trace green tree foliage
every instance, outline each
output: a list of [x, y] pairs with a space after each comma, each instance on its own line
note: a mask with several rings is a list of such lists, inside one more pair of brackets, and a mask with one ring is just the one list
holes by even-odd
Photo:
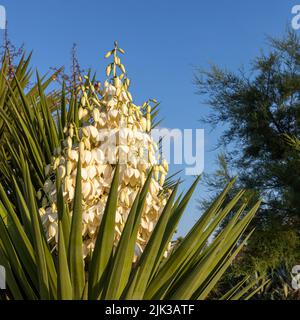
[[283, 266], [290, 272], [289, 268], [299, 261], [300, 201], [300, 174], [299, 151], [295, 148], [295, 144], [287, 143], [286, 135], [299, 139], [300, 135], [300, 40], [294, 32], [288, 31], [284, 39], [269, 39], [269, 53], [263, 53], [252, 62], [250, 74], [242, 71], [236, 73], [225, 70], [213, 65], [209, 71], [198, 70], [195, 81], [201, 95], [207, 97], [208, 103], [212, 109], [212, 114], [203, 120], [214, 127], [225, 124], [225, 130], [220, 139], [220, 145], [225, 146], [228, 151], [225, 156], [219, 158], [220, 168], [213, 177], [208, 178], [208, 184], [216, 188], [221, 187], [229, 178], [228, 171], [237, 172], [239, 176], [238, 183], [248, 190], [248, 194], [254, 201], [258, 194], [263, 194], [264, 201], [260, 210], [253, 223], [257, 229], [243, 252], [243, 258], [239, 260], [237, 273], [255, 270], [262, 274]]

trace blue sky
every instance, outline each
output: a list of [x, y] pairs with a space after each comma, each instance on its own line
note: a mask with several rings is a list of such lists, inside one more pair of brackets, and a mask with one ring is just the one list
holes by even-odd
[[[153, 0], [149, 1], [139, 0], [90, 1], [53, 0], [49, 1], [27, 0], [0, 0], [0, 5], [5, 6], [9, 23], [9, 32], [12, 42], [17, 45], [24, 43], [27, 51], [33, 50], [33, 67], [37, 67], [42, 72], [47, 72], [50, 67], [69, 65], [72, 43], [77, 43], [79, 60], [83, 67], [89, 67], [97, 71], [99, 80], [105, 79], [104, 68], [107, 62], [103, 57], [106, 51], [112, 48], [114, 39], [118, 41], [120, 45], [126, 52], [124, 62], [132, 82], [131, 91], [137, 104], [151, 97], [161, 101], [161, 116], [165, 119], [162, 126], [169, 128], [192, 129], [205, 128], [205, 172], [212, 172], [215, 167], [214, 162], [218, 151], [212, 151], [222, 131], [222, 126], [211, 132], [197, 120], [210, 110], [203, 103], [203, 99], [195, 94], [196, 89], [193, 83], [193, 75], [196, 67], [207, 68], [211, 61], [222, 67], [235, 71], [242, 65], [249, 69], [249, 61], [259, 54], [261, 49], [266, 48], [266, 36], [281, 36], [292, 19], [291, 8], [300, 2], [283, 0], [254, 0], [250, 1], [230, 0]], [[185, 233], [201, 214], [196, 208], [196, 199], [207, 196], [205, 188], [200, 185], [180, 225], [179, 234]], [[192, 178], [185, 177], [187, 182], [181, 187], [186, 188], [191, 183]], [[4, 32], [0, 29], [0, 37]]]

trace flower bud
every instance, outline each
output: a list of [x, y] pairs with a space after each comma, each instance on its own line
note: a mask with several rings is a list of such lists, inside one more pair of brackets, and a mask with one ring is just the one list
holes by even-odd
[[73, 138], [69, 137], [67, 139], [67, 147], [70, 149], [72, 149], [72, 139]]
[[84, 155], [85, 145], [83, 141], [82, 140], [79, 144], [79, 148], [80, 158], [83, 159], [84, 157]]
[[51, 166], [49, 163], [47, 166], [46, 164], [45, 171], [45, 175], [48, 176], [50, 172], [51, 168]]
[[117, 89], [121, 87], [122, 86], [122, 82], [119, 77], [115, 77], [114, 80], [114, 85]]
[[60, 165], [58, 168], [58, 174], [61, 179], [62, 179], [64, 178], [66, 173], [66, 169], [64, 165]]
[[146, 131], [150, 132], [151, 130], [151, 122], [148, 118], [147, 123]]
[[82, 132], [85, 137], [89, 138], [90, 134], [89, 130], [85, 127], [81, 129]]
[[166, 175], [165, 174], [161, 174], [160, 178], [160, 182], [159, 182], [161, 186], [163, 186], [165, 181]]
[[85, 96], [82, 96], [81, 99], [81, 104], [84, 108], [86, 105], [86, 100]]
[[37, 195], [38, 200], [41, 200], [42, 196], [42, 194], [41, 190], [38, 190]]
[[126, 74], [126, 72], [125, 68], [123, 64], [120, 64], [120, 68], [124, 74], [125, 72]]
[[147, 122], [146, 118], [142, 117], [140, 122], [142, 130], [145, 131], [147, 131]]
[[84, 111], [85, 110], [81, 107], [80, 107], [78, 113], [78, 117], [80, 121], [83, 117]]
[[155, 166], [154, 171], [154, 177], [157, 182], [159, 178], [159, 171], [157, 166]]
[[113, 51], [109, 51], [105, 54], [105, 58], [108, 58], [112, 55]]
[[67, 161], [67, 163], [66, 169], [68, 170], [66, 170], [67, 172], [68, 177], [71, 173], [72, 169], [72, 162], [71, 161]]
[[92, 126], [89, 127], [90, 129], [91, 136], [95, 139], [97, 137], [98, 133], [98, 131], [96, 127]]
[[162, 165], [166, 172], [170, 171], [169, 170], [169, 166], [168, 162], [164, 159], [163, 158], [161, 165], [162, 163]]
[[93, 117], [95, 122], [98, 122], [100, 118], [100, 114], [99, 109], [95, 108], [94, 110], [93, 108]]
[[112, 69], [112, 65], [110, 64], [109, 64], [106, 69], [106, 75], [109, 77], [110, 74]]

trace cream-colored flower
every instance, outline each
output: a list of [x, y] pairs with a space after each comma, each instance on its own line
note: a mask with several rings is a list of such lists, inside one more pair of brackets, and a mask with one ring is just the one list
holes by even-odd
[[[82, 94], [78, 117], [82, 122], [81, 127], [76, 128], [74, 124], [69, 124], [64, 128], [65, 138], [64, 143], [65, 149], [56, 150], [52, 163], [45, 167], [45, 172], [48, 178], [44, 185], [43, 191], [45, 195], [42, 199], [43, 207], [39, 211], [42, 218], [42, 222], [47, 232], [48, 240], [57, 239], [57, 219], [56, 196], [55, 169], [58, 168], [59, 175], [62, 180], [64, 201], [68, 204], [72, 215], [78, 161], [80, 154], [81, 165], [83, 208], [83, 256], [85, 257], [93, 251], [97, 235], [104, 211], [113, 176], [116, 163], [120, 162], [120, 183], [118, 193], [118, 201], [115, 219], [115, 245], [119, 240], [132, 205], [138, 192], [145, 182], [150, 167], [154, 166], [154, 174], [151, 181], [149, 193], [147, 194], [136, 244], [134, 262], [138, 259], [145, 247], [167, 200], [162, 188], [169, 168], [167, 163], [164, 159], [159, 165], [158, 147], [150, 135], [151, 125], [151, 108], [147, 103], [142, 106], [136, 106], [132, 101], [132, 97], [128, 90], [129, 82], [114, 75], [113, 79], [105, 81], [100, 95], [91, 84], [82, 84], [80, 88]], [[146, 115], [142, 111], [147, 106]]]

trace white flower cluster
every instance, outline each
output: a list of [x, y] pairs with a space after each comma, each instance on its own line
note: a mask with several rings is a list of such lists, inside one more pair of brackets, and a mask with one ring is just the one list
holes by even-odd
[[63, 144], [64, 148], [58, 149], [51, 165], [46, 167], [46, 173], [49, 177], [45, 183], [44, 188], [43, 206], [40, 211], [49, 241], [54, 239], [57, 243], [58, 226], [57, 221], [57, 202], [55, 175], [56, 169], [62, 181], [64, 201], [68, 204], [72, 215], [72, 203], [74, 198], [78, 159], [80, 153], [81, 165], [83, 208], [83, 229], [82, 233], [84, 246], [83, 251], [85, 257], [94, 249], [95, 241], [108, 196], [116, 163], [120, 163], [120, 183], [118, 193], [118, 205], [116, 215], [115, 240], [116, 244], [119, 239], [131, 207], [138, 191], [145, 182], [149, 169], [153, 167], [154, 171], [141, 220], [136, 246], [136, 259], [142, 252], [166, 203], [166, 195], [162, 188], [168, 171], [168, 163], [164, 160], [158, 163], [157, 146], [150, 135], [151, 125], [151, 108], [149, 102], [140, 107], [133, 104], [131, 95], [128, 90], [129, 80], [124, 78], [124, 73], [120, 76], [116, 76], [116, 65], [124, 72], [124, 66], [120, 64], [120, 60], [115, 54], [117, 49], [111, 52], [115, 55], [114, 63], [110, 65], [109, 75], [113, 70], [113, 77], [111, 81], [106, 81], [102, 88], [95, 88], [87, 78], [85, 83], [79, 87], [81, 97], [78, 115], [81, 125], [77, 128], [73, 122], [65, 130], [65, 140]]

